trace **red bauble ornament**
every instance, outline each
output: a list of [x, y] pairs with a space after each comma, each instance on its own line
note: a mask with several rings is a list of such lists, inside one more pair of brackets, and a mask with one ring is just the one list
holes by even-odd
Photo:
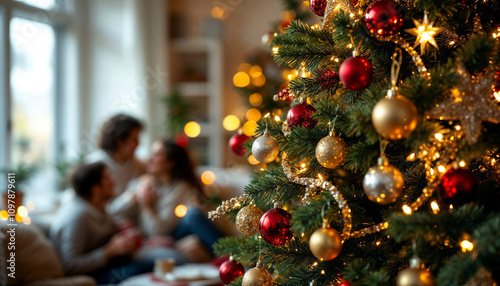
[[293, 234], [290, 229], [290, 224], [291, 214], [283, 209], [279, 208], [275, 208], [268, 211], [261, 217], [259, 227], [262, 238], [267, 242], [274, 245], [282, 245], [288, 242], [293, 236]]
[[474, 174], [470, 171], [466, 169], [450, 169], [442, 176], [439, 187], [439, 192], [441, 199], [445, 202], [449, 204], [458, 205], [462, 205], [472, 201], [475, 197], [478, 184], [478, 180]]
[[242, 134], [235, 134], [230, 138], [229, 143], [229, 147], [233, 153], [239, 156], [243, 156], [246, 150], [245, 151], [244, 145], [246, 141], [250, 139], [250, 137], [246, 135]]
[[303, 102], [292, 106], [287, 115], [287, 122], [290, 128], [292, 129], [297, 126], [306, 128], [311, 129], [315, 127], [318, 121], [314, 119], [310, 116], [316, 111], [314, 107], [307, 103]]
[[237, 278], [243, 275], [245, 271], [243, 266], [240, 262], [234, 261], [231, 256], [230, 260], [227, 261], [222, 264], [219, 269], [219, 272], [221, 280], [225, 285], [229, 284]]
[[327, 3], [327, 0], [310, 0], [310, 5], [312, 12], [321, 17], [325, 16], [324, 15]]
[[500, 72], [499, 70], [496, 74], [496, 81], [494, 85], [493, 86], [492, 90], [496, 99], [499, 101], [500, 101]]
[[365, 23], [368, 29], [372, 34], [382, 36], [388, 36], [397, 34], [402, 27], [404, 23], [404, 13], [403, 9], [400, 4], [394, 1], [390, 0], [378, 0], [374, 2], [367, 8], [365, 16]]
[[354, 91], [359, 91], [364, 89], [370, 85], [373, 79], [373, 69], [371, 64], [368, 60], [363, 57], [359, 56], [355, 56], [347, 59], [343, 62], [340, 68], [339, 72], [339, 76], [341, 81], [344, 85], [347, 88]]
[[344, 281], [341, 283], [337, 285], [339, 286], [351, 286], [351, 285], [349, 281]]
[[275, 101], [284, 100], [288, 102], [289, 104], [294, 98], [294, 96], [291, 92], [288, 87], [288, 83], [285, 83], [281, 85], [278, 94], [274, 95], [273, 100]]

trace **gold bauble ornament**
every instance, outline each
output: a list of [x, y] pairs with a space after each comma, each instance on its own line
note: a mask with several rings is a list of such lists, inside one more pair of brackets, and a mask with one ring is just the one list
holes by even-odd
[[385, 157], [380, 157], [378, 160], [378, 165], [371, 167], [365, 175], [363, 179], [363, 190], [370, 200], [382, 205], [393, 203], [402, 193], [404, 185], [404, 179], [400, 171], [392, 165], [390, 165]]
[[415, 130], [418, 120], [418, 114], [417, 109], [413, 103], [405, 97], [401, 95], [394, 95], [396, 94], [395, 90], [390, 90], [388, 97], [382, 99], [375, 105], [372, 111], [372, 122], [378, 134], [391, 140], [399, 140], [405, 138]]
[[410, 268], [405, 269], [398, 273], [396, 284], [396, 286], [435, 286], [433, 275], [419, 262], [421, 261], [417, 258], [412, 258], [410, 264]]
[[262, 163], [269, 163], [275, 160], [279, 152], [279, 145], [277, 141], [271, 136], [266, 134], [255, 140], [252, 146], [252, 153], [256, 160]]
[[242, 286], [272, 286], [273, 284], [273, 278], [269, 272], [265, 269], [260, 266], [257, 262], [257, 266], [249, 270], [244, 274], [242, 282]]
[[343, 246], [342, 239], [338, 231], [332, 228], [327, 228], [323, 227], [315, 231], [311, 236], [309, 242], [309, 246], [312, 253], [316, 258], [323, 260], [331, 260], [335, 258], [339, 255], [341, 251]]
[[259, 226], [260, 218], [262, 217], [263, 213], [259, 208], [253, 205], [248, 205], [250, 206], [243, 207], [238, 213], [236, 217], [236, 226], [239, 231], [246, 236], [250, 236], [259, 233]]
[[335, 134], [330, 134], [319, 141], [316, 147], [315, 155], [318, 161], [322, 166], [328, 168], [333, 169], [337, 167], [342, 164], [346, 156], [347, 150], [347, 146], [345, 142], [340, 138], [333, 135]]

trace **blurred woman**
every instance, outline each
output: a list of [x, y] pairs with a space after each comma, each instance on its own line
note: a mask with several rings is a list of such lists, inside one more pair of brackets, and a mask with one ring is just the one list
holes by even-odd
[[[120, 217], [134, 220], [143, 233], [148, 237], [161, 236], [167, 236], [177, 240], [194, 233], [206, 247], [213, 253], [213, 245], [222, 235], [208, 219], [206, 214], [200, 210], [201, 203], [205, 198], [201, 184], [195, 173], [192, 163], [186, 150], [172, 141], [165, 140], [155, 142], [152, 147], [152, 153], [147, 163], [146, 169], [148, 174], [143, 176], [139, 179], [136, 187], [128, 191], [113, 204], [111, 211]], [[185, 207], [187, 211], [184, 216], [176, 212], [176, 208], [181, 211]]]
[[86, 161], [91, 162], [101, 161], [105, 163], [109, 170], [113, 179], [116, 182], [114, 190], [114, 197], [118, 196], [123, 193], [130, 181], [139, 177], [145, 172], [145, 164], [135, 156], [135, 151], [139, 144], [139, 135], [143, 127], [142, 123], [137, 119], [128, 115], [122, 114], [117, 114], [106, 121], [101, 127], [99, 141], [98, 143], [100, 150], [88, 156]]

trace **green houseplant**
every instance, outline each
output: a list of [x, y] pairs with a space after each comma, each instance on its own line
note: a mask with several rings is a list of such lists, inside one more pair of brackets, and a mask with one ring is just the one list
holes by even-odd
[[3, 193], [2, 192], [3, 209], [9, 211], [9, 204], [13, 204], [17, 213], [17, 208], [22, 205], [23, 197], [24, 195], [22, 190], [32, 177], [36, 172], [38, 168], [33, 164], [28, 164], [23, 162], [19, 162], [8, 167], [1, 169], [6, 184], [2, 187]]

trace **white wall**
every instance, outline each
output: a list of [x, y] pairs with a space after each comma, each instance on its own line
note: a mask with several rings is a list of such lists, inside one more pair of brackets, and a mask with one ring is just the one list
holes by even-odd
[[165, 20], [164, 1], [158, 0], [89, 0], [88, 5], [88, 17], [86, 23], [88, 27], [88, 33], [84, 37], [83, 50], [88, 49], [83, 61], [88, 70], [87, 78], [83, 77], [85, 86], [81, 86], [81, 124], [80, 141], [85, 150], [96, 142], [99, 128], [105, 120], [116, 113], [123, 112], [137, 117], [146, 123], [146, 130], [141, 138], [142, 143], [137, 151], [142, 158], [147, 154], [151, 140], [161, 136], [161, 125], [152, 123], [151, 114], [155, 114], [155, 122], [163, 122], [161, 111], [158, 107], [159, 96], [164, 94], [166, 75], [166, 71], [163, 58], [163, 53], [159, 52], [164, 46], [163, 37], [157, 35], [163, 34]]

